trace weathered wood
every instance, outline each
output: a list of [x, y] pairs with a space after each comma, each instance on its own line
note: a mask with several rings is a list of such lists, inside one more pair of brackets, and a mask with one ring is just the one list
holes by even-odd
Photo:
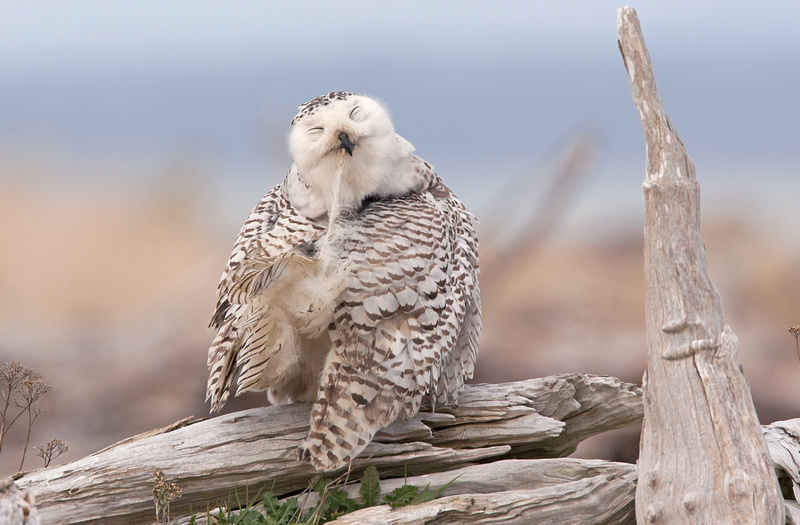
[[[608, 461], [558, 458], [560, 459], [512, 459], [419, 476], [381, 480], [381, 494], [385, 495], [404, 484], [434, 488], [445, 487], [440, 496], [457, 496], [484, 499], [490, 494], [514, 492], [508, 500], [519, 499], [518, 507], [529, 506], [531, 512], [518, 517], [522, 523], [564, 523], [552, 519], [555, 506], [561, 505], [564, 515], [575, 519], [571, 523], [634, 523], [633, 499], [636, 488], [636, 466], [628, 463], [617, 463]], [[387, 508], [345, 516], [332, 523], [414, 523], [420, 513], [429, 514], [431, 510], [407, 512], [399, 510], [390, 515]], [[360, 499], [360, 485], [354, 484], [344, 488], [353, 499]], [[472, 511], [476, 516], [459, 515], [457, 521], [481, 520], [475, 506]], [[436, 502], [429, 502], [435, 517], [440, 518], [443, 508]], [[303, 505], [305, 509], [320, 501], [315, 492]], [[587, 489], [590, 495], [579, 500], [577, 495], [587, 496]], [[557, 493], [555, 499], [549, 496]]]
[[[563, 457], [573, 453], [581, 441], [592, 435], [615, 428], [620, 428], [639, 421], [641, 417], [639, 398], [641, 394], [638, 387], [607, 376], [575, 375], [559, 375], [548, 377], [493, 385], [485, 384], [467, 388], [460, 394], [458, 407], [442, 410], [455, 416], [453, 422], [437, 423], [431, 443], [441, 446], [473, 447], [481, 443], [481, 436], [490, 442], [503, 434], [502, 442], [513, 448], [506, 457], [525, 458]], [[564, 428], [556, 433], [554, 428], [549, 428], [549, 439], [531, 439], [531, 424], [543, 416]]]
[[[428, 503], [395, 509], [385, 505], [361, 510], [344, 516], [330, 523], [338, 525], [372, 524], [455, 523], [478, 523], [501, 522], [505, 524], [634, 524], [634, 504], [636, 469], [634, 465], [593, 460], [557, 459], [511, 460], [469, 467], [449, 472], [411, 478], [407, 482], [418, 486], [440, 486], [461, 476], [443, 491], [443, 496]], [[398, 480], [393, 483], [381, 483], [382, 491], [387, 492], [404, 481]]]
[[800, 506], [798, 502], [800, 498], [800, 418], [784, 421], [779, 421], [762, 427], [765, 440], [770, 457], [785, 500], [786, 525], [800, 525]]
[[[183, 489], [183, 497], [171, 503], [172, 516], [186, 515], [193, 509], [199, 512], [226, 500], [235, 489], [242, 496], [248, 487], [251, 494], [265, 486], [280, 496], [304, 490], [315, 473], [308, 464], [295, 461], [296, 448], [308, 430], [309, 405], [289, 405], [253, 409], [188, 424], [160, 433], [149, 432], [146, 437], [129, 439], [73, 463], [27, 473], [16, 482], [35, 496], [43, 523], [148, 523], [154, 516], [152, 493], [155, 470], [160, 470]], [[401, 422], [380, 433], [353, 465], [355, 473], [369, 464], [376, 465], [383, 479], [448, 470], [495, 459], [512, 457], [517, 452], [524, 456], [538, 455], [537, 449], [565, 454], [573, 451], [578, 442], [589, 435], [635, 423], [641, 419], [641, 399], [637, 387], [612, 378], [587, 375], [565, 375], [497, 385], [469, 385], [463, 390], [458, 407], [437, 407], [437, 414], [421, 413], [411, 421]]]
[[793, 500], [786, 500], [785, 503], [786, 521], [786, 525], [800, 525], [800, 506], [797, 501]]
[[[381, 481], [381, 494], [386, 494], [406, 483], [419, 487], [444, 488], [440, 496], [461, 496], [443, 504], [441, 499], [406, 509], [391, 510], [385, 507], [375, 508], [344, 516], [333, 524], [368, 523], [416, 524], [426, 519], [438, 519], [470, 523], [487, 517], [482, 513], [489, 505], [487, 494], [499, 495], [495, 500], [514, 501], [511, 515], [503, 516], [503, 523], [591, 523], [620, 524], [634, 522], [634, 497], [638, 472], [635, 465], [594, 460], [563, 459], [506, 460], [406, 478], [394, 478]], [[800, 453], [800, 419], [773, 423], [762, 427], [770, 452], [772, 463], [779, 478], [794, 479], [797, 474], [796, 456]], [[794, 499], [786, 499], [786, 525], [800, 525], [800, 507]], [[308, 508], [319, 502], [315, 492], [300, 497], [302, 508]], [[343, 487], [353, 499], [360, 499], [359, 484], [353, 484]], [[467, 512], [458, 508], [458, 502], [463, 502], [465, 497], [476, 502]], [[189, 525], [187, 517], [177, 521], [177, 525]], [[791, 489], [787, 487], [785, 494], [791, 496]], [[198, 524], [206, 523], [201, 515]], [[556, 493], [554, 499], [544, 497]]]
[[[519, 495], [519, 506], [532, 505], [531, 513], [519, 517], [518, 523], [602, 523], [607, 525], [635, 523], [634, 498], [638, 473], [636, 465], [595, 460], [566, 459], [506, 460], [449, 471], [413, 477], [406, 480], [397, 478], [381, 482], [382, 494], [388, 493], [406, 482], [419, 487], [441, 487], [450, 482], [441, 495], [472, 497], [479, 494], [499, 493], [527, 488], [535, 488], [535, 494]], [[797, 460], [800, 455], [800, 419], [773, 423], [762, 427], [777, 476], [797, 481], [800, 477]], [[446, 507], [437, 507], [437, 501], [424, 504], [432, 509], [390, 513], [386, 509], [349, 515], [332, 523], [392, 523], [398, 525], [419, 523], [420, 516], [429, 515], [456, 522], [480, 521], [480, 507], [471, 508], [472, 516], [466, 514], [445, 517]], [[795, 499], [785, 499], [786, 525], [800, 525], [800, 506]], [[541, 501], [540, 497], [553, 491], [558, 495], [555, 501]], [[353, 499], [358, 497], [358, 486], [354, 486], [347, 489]], [[605, 482], [587, 493], [587, 489], [599, 479]], [[515, 523], [510, 515], [504, 523]], [[542, 508], [553, 504], [552, 512]], [[787, 453], [793, 458], [787, 462]], [[311, 499], [309, 506], [317, 502]], [[576, 499], [579, 493], [583, 499]]]
[[783, 493], [784, 497], [793, 497], [796, 501], [800, 499], [800, 418], [786, 421], [779, 421], [763, 427], [764, 436], [768, 451], [777, 477]]
[[648, 364], [643, 384], [645, 413], [639, 463], [640, 468], [636, 499], [638, 523], [783, 523], [783, 500], [769, 461], [747, 383], [737, 363], [738, 340], [724, 321], [720, 298], [709, 277], [703, 242], [700, 235], [699, 188], [692, 162], [662, 106], [648, 54], [635, 10], [626, 6], [618, 11], [619, 45], [630, 80], [632, 94], [641, 119], [646, 143], [645, 218], [645, 267]]

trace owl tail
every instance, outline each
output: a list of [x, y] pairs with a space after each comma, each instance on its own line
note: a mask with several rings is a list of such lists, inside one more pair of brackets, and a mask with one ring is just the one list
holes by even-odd
[[311, 410], [309, 434], [298, 449], [298, 460], [310, 461], [318, 471], [331, 471], [345, 466], [362, 452], [373, 438], [376, 432], [402, 417], [412, 417], [419, 409], [422, 399], [422, 394], [414, 374], [396, 374], [397, 368], [411, 370], [411, 354], [403, 347], [408, 343], [397, 340], [396, 354], [399, 366], [393, 367], [387, 362], [378, 364], [361, 362], [351, 356], [347, 359], [337, 352], [335, 343], [324, 369], [321, 379], [316, 400]]
[[310, 461], [318, 471], [332, 471], [344, 467], [360, 454], [371, 441], [377, 431], [394, 421], [397, 417], [401, 404], [391, 392], [383, 392], [365, 406], [358, 407], [358, 403], [364, 399], [357, 395], [344, 392], [341, 398], [321, 401], [318, 399], [311, 410], [311, 423], [308, 436], [298, 447], [298, 460], [303, 461]]

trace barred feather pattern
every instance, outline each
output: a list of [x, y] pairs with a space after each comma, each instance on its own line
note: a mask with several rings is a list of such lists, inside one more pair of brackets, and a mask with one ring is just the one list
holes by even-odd
[[353, 218], [344, 247], [350, 261], [346, 288], [334, 315], [330, 333], [332, 348], [324, 367], [316, 401], [312, 409], [310, 434], [300, 448], [300, 459], [310, 459], [319, 470], [331, 470], [349, 462], [361, 452], [378, 430], [399, 418], [413, 417], [426, 395], [434, 405], [454, 403], [465, 379], [472, 377], [480, 333], [477, 243], [472, 216], [433, 172], [430, 165], [418, 159], [414, 167], [426, 180], [425, 190], [370, 203]]
[[343, 467], [363, 450], [377, 431], [399, 418], [413, 417], [427, 397], [432, 406], [456, 403], [458, 392], [473, 374], [481, 328], [477, 241], [474, 218], [422, 158], [414, 156], [411, 163], [417, 183], [408, 194], [366, 200], [337, 217], [331, 244], [336, 251], [334, 270], [342, 280], [330, 279], [337, 294], [331, 309], [319, 308], [323, 331], [304, 331], [295, 318], [270, 303], [300, 280], [319, 275], [307, 246], [317, 246], [326, 233], [327, 219], [311, 220], [294, 211], [277, 186], [256, 207], [241, 232], [220, 284], [217, 311], [211, 325], [219, 330], [210, 350], [207, 398], [215, 411], [225, 403], [234, 377], [238, 373], [238, 392], [267, 389], [273, 402], [313, 401], [309, 434], [298, 449], [298, 459], [312, 462], [316, 469], [328, 471]]
[[[327, 225], [325, 221], [311, 220], [298, 213], [287, 200], [284, 190], [284, 183], [280, 183], [263, 197], [248, 217], [238, 236], [218, 287], [217, 307], [211, 323], [217, 334], [209, 349], [208, 360], [209, 373], [206, 401], [211, 401], [211, 411], [217, 411], [226, 403], [235, 374], [239, 374], [237, 394], [249, 390], [265, 390], [271, 386], [275, 388], [279, 399], [289, 399], [292, 393], [302, 399], [301, 384], [287, 390], [287, 381], [264, 385], [269, 379], [287, 372], [286, 358], [279, 364], [275, 354], [286, 353], [287, 339], [291, 341], [295, 337], [286, 319], [259, 296], [276, 276], [285, 272], [292, 256], [301, 257], [296, 252], [298, 248], [311, 245], [323, 236]], [[312, 377], [310, 390], [316, 391], [316, 377]], [[305, 383], [309, 382], [307, 373], [301, 375]], [[263, 377], [268, 367], [272, 369], [267, 377]]]

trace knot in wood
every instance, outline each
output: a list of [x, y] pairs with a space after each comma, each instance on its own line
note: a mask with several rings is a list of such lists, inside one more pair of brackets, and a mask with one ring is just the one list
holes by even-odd
[[648, 487], [654, 490], [658, 487], [659, 483], [659, 476], [657, 472], [657, 469], [653, 468], [647, 475], [647, 483]]
[[701, 351], [716, 351], [720, 346], [720, 344], [716, 338], [711, 339], [695, 339], [687, 343], [675, 346], [670, 346], [664, 353], [664, 359], [669, 360], [677, 360], [691, 357]]
[[664, 333], [673, 334], [682, 332], [694, 328], [705, 328], [705, 323], [696, 316], [690, 316], [688, 315], [677, 319], [672, 319], [664, 323], [661, 328]]
[[697, 510], [698, 497], [697, 493], [689, 491], [685, 496], [683, 500], [683, 505], [686, 510], [689, 514], [693, 514]]
[[726, 474], [724, 484], [726, 493], [730, 500], [736, 501], [740, 501], [747, 498], [751, 498], [753, 494], [759, 492], [759, 488], [763, 489], [760, 485], [743, 471], [737, 469], [735, 472]]
[[[663, 333], [672, 335], [687, 332], [694, 337], [689, 343], [679, 343], [671, 345], [666, 349], [663, 355], [664, 359], [669, 360], [677, 360], [691, 357], [699, 352], [708, 350], [713, 351], [717, 350], [720, 346], [719, 337], [714, 334], [710, 334], [706, 323], [701, 320], [698, 316], [692, 315], [687, 315], [677, 319], [672, 319], [664, 323], [661, 328]], [[709, 334], [707, 337], [696, 337], [697, 332]]]
[[658, 523], [662, 521], [662, 514], [661, 509], [654, 504], [651, 504], [646, 508], [645, 513], [645, 518], [648, 523]]

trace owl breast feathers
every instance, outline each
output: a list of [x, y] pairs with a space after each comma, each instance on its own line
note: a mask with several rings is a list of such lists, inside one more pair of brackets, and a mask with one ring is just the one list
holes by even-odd
[[443, 183], [429, 164], [413, 154], [412, 144], [396, 134], [385, 110], [374, 99], [337, 91], [304, 104], [292, 124], [290, 146], [295, 161], [284, 180], [264, 196], [244, 223], [219, 285], [216, 311], [211, 324], [218, 332], [209, 350], [207, 396], [213, 412], [224, 404], [236, 377], [236, 394], [249, 390], [266, 391], [271, 403], [312, 402], [310, 431], [298, 450], [298, 459], [311, 461], [318, 470], [333, 470], [346, 465], [366, 447], [376, 432], [399, 418], [414, 417], [426, 397], [432, 405], [456, 403], [458, 392], [473, 373], [481, 327], [477, 242], [474, 217]]

